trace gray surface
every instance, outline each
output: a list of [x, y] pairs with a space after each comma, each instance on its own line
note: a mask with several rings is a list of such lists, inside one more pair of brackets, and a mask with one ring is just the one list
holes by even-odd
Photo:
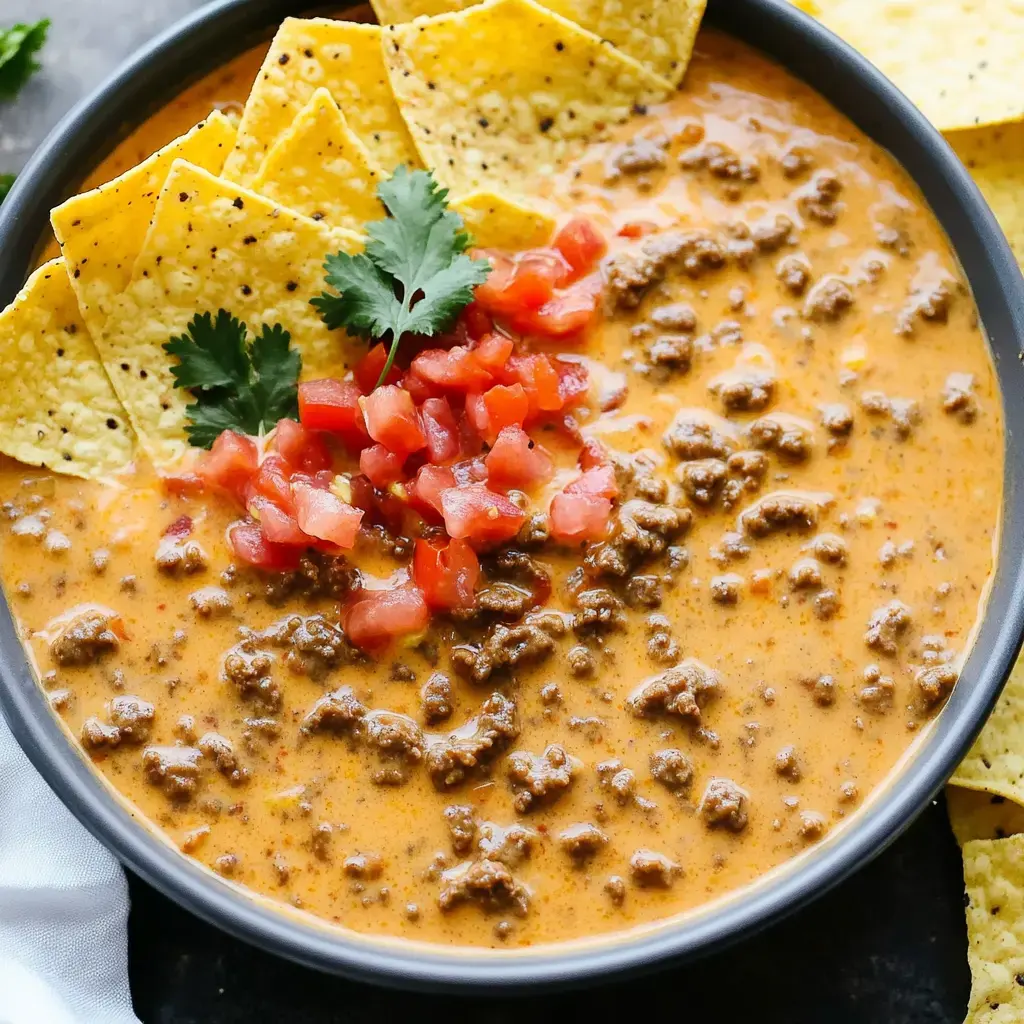
[[[378, 1022], [417, 1016], [423, 1020], [462, 1018], [492, 1023], [624, 1019], [642, 1005], [649, 1020], [746, 1021], [772, 1024], [957, 1024], [962, 1020], [968, 985], [959, 858], [941, 806], [935, 805], [878, 861], [804, 912], [737, 949], [691, 967], [667, 972], [645, 981], [541, 1000], [458, 1000], [391, 994], [319, 976], [254, 951], [194, 919], [135, 878], [131, 879], [133, 907], [130, 923], [131, 980], [137, 1012], [144, 1021], [179, 1024]], [[0, 104], [0, 171], [18, 171], [38, 143], [68, 109], [137, 46], [198, 5], [200, 0], [51, 0], [0, 0], [0, 25], [50, 16], [54, 24], [42, 60], [44, 67], [13, 104]]]

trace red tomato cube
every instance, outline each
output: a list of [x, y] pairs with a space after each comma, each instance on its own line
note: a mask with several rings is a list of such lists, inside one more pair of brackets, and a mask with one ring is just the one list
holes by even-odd
[[551, 536], [562, 543], [569, 544], [600, 540], [607, 535], [612, 506], [610, 499], [587, 494], [571, 494], [563, 493], [555, 496], [550, 507]]
[[514, 537], [525, 520], [526, 514], [505, 496], [491, 490], [482, 483], [446, 489], [441, 494], [442, 509], [446, 530], [451, 538], [470, 540], [479, 546], [501, 543]]
[[394, 385], [384, 385], [362, 399], [361, 404], [368, 432], [373, 439], [396, 454], [404, 457], [425, 447], [426, 442], [417, 411], [408, 392]]
[[327, 542], [340, 548], [350, 548], [354, 545], [364, 512], [341, 500], [333, 491], [318, 488], [309, 484], [300, 482], [293, 485], [293, 491], [297, 521], [300, 529], [311, 537]]
[[502, 489], [531, 489], [550, 480], [554, 472], [552, 459], [541, 445], [537, 445], [520, 426], [510, 426], [502, 429], [489, 453], [484, 458], [489, 486]]
[[384, 650], [395, 637], [424, 631], [429, 623], [430, 609], [420, 588], [411, 582], [391, 589], [359, 591], [346, 609], [343, 618], [343, 628], [349, 640], [358, 647], [371, 653]]
[[474, 604], [475, 590], [480, 574], [479, 560], [475, 552], [465, 540], [454, 539], [447, 543], [416, 539], [413, 562], [413, 576], [431, 608], [439, 610], [470, 609]]

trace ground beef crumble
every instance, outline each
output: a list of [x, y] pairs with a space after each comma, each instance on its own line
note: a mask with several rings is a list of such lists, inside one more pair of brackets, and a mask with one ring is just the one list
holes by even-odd
[[701, 709], [708, 700], [720, 692], [721, 684], [717, 673], [696, 659], [688, 658], [679, 664], [660, 673], [641, 684], [627, 702], [629, 708], [637, 717], [661, 713], [677, 715], [696, 724], [701, 721]]
[[521, 813], [528, 811], [538, 803], [552, 801], [571, 786], [573, 779], [580, 768], [580, 762], [568, 754], [562, 745], [551, 744], [539, 756], [525, 751], [517, 751], [509, 755], [506, 766], [506, 774], [513, 788], [513, 806]]
[[428, 746], [425, 757], [426, 768], [435, 786], [442, 790], [459, 784], [471, 773], [485, 767], [519, 736], [515, 702], [495, 692], [483, 704], [478, 715], [465, 727], [443, 741]]

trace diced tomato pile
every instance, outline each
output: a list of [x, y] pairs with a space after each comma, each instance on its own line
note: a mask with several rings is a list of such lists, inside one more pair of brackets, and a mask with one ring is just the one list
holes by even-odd
[[[541, 425], [578, 439], [571, 412], [585, 400], [590, 383], [582, 361], [538, 350], [537, 343], [572, 343], [598, 316], [601, 281], [596, 268], [606, 243], [587, 220], [576, 218], [560, 229], [549, 247], [513, 254], [485, 251], [494, 269], [448, 335], [408, 345], [379, 387], [378, 381], [388, 355], [384, 344], [375, 344], [354, 368], [350, 379], [319, 379], [299, 384], [299, 421], [282, 419], [266, 443], [226, 430], [191, 471], [165, 480], [168, 490], [180, 494], [204, 487], [231, 497], [247, 514], [228, 529], [228, 540], [236, 559], [268, 571], [294, 570], [309, 547], [335, 554], [354, 547], [363, 523], [381, 523], [394, 532], [408, 534], [411, 516], [445, 528], [445, 539], [417, 540], [409, 578], [390, 588], [358, 590], [344, 611], [344, 626], [351, 641], [371, 652], [384, 648], [394, 637], [421, 632], [434, 612], [471, 608], [480, 571], [478, 552], [514, 538], [527, 516], [510, 492], [534, 492], [553, 479], [554, 461], [530, 433]], [[602, 538], [606, 533], [617, 488], [610, 463], [600, 447], [589, 443], [580, 454], [580, 476], [555, 497], [550, 506], [551, 533], [569, 545]]]

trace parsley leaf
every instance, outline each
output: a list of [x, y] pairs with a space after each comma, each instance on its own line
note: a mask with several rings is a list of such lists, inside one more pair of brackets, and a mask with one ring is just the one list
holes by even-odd
[[0, 175], [0, 204], [4, 201], [14, 184], [16, 175], [5, 173]]
[[471, 241], [460, 216], [447, 208], [447, 190], [439, 186], [429, 171], [411, 171], [400, 165], [392, 177], [379, 186], [376, 192], [390, 216], [367, 225], [368, 240], [364, 252], [353, 256], [340, 252], [327, 257], [325, 282], [338, 293], [326, 292], [311, 300], [328, 329], [345, 328], [350, 334], [370, 340], [390, 336], [388, 358], [377, 384], [382, 383], [391, 368], [403, 336], [410, 333], [432, 336], [448, 328], [461, 310], [473, 300], [473, 288], [484, 281], [491, 269], [487, 261], [473, 259], [464, 253]]
[[13, 98], [40, 65], [34, 58], [45, 42], [50, 23], [49, 19], [43, 19], [32, 25], [17, 24], [7, 29], [0, 29], [0, 98]]
[[290, 348], [290, 333], [279, 324], [270, 327], [264, 324], [260, 332], [249, 343], [246, 325], [221, 308], [214, 319], [209, 312], [195, 316], [188, 325], [186, 334], [173, 338], [162, 347], [180, 362], [170, 368], [177, 387], [190, 390], [197, 401], [185, 408], [189, 421], [185, 429], [190, 441], [196, 447], [209, 448], [223, 430], [231, 429], [252, 435], [260, 434], [283, 418], [298, 419], [297, 384], [301, 369], [301, 355]]

